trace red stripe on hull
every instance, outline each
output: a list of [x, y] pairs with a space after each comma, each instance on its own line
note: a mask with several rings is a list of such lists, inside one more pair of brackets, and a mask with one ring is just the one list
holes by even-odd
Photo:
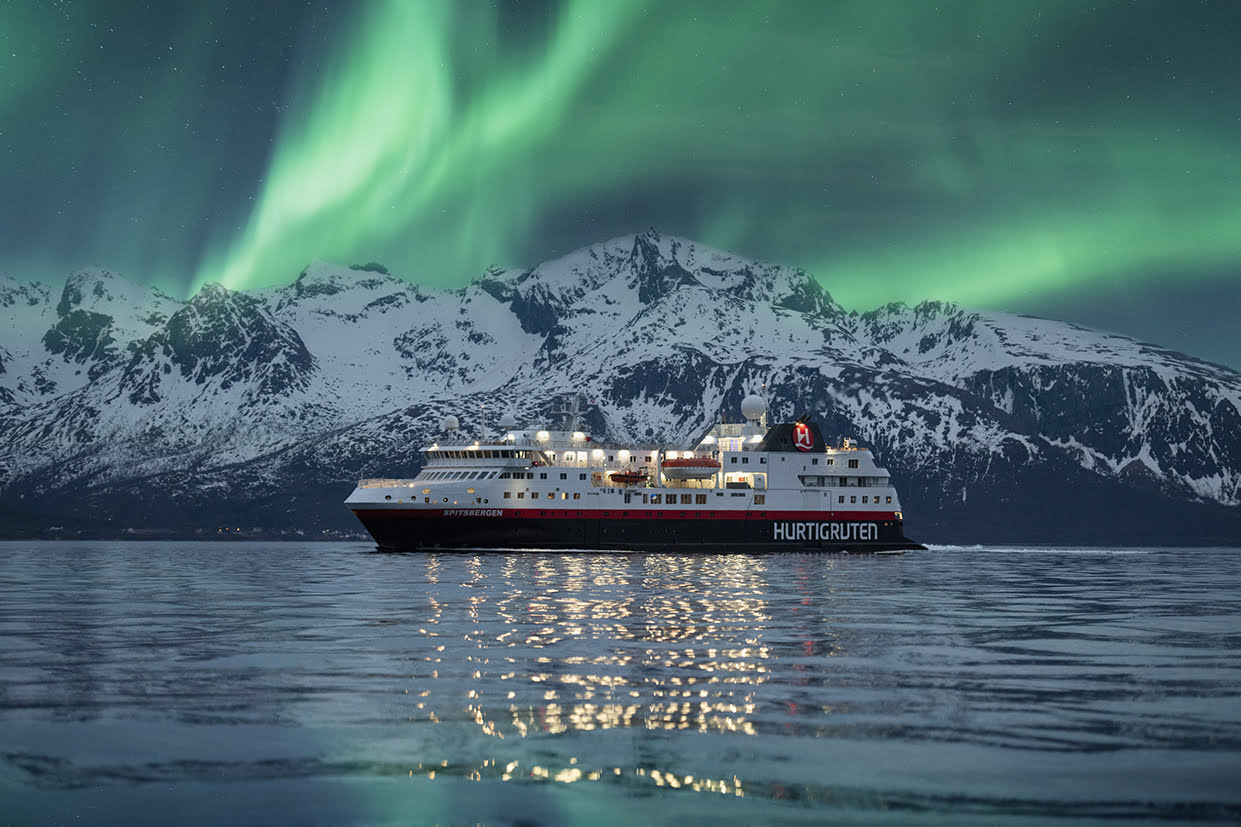
[[548, 520], [562, 519], [623, 520], [704, 520], [717, 521], [740, 520], [833, 522], [838, 521], [889, 521], [897, 519], [895, 511], [785, 511], [765, 510], [729, 511], [675, 507], [624, 508], [610, 509], [503, 509], [484, 506], [442, 509], [432, 508], [413, 508], [401, 505], [370, 507], [357, 504], [349, 506], [356, 516], [383, 516], [393, 518], [439, 520], [500, 518], [505, 519], [522, 518]]

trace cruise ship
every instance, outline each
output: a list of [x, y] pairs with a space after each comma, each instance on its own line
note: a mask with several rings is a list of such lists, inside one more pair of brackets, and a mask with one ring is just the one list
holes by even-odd
[[511, 416], [501, 420], [498, 436], [462, 440], [455, 417], [445, 417], [443, 439], [425, 448], [425, 464], [412, 479], [362, 479], [345, 502], [383, 550], [568, 550], [693, 551], [707, 553], [824, 552], [895, 553], [924, 547], [904, 537], [902, 507], [889, 475], [868, 450], [847, 439], [830, 447], [808, 414], [795, 421], [767, 426], [765, 400], [753, 394], [742, 401], [743, 422], [716, 425], [687, 451], [651, 445], [624, 446], [598, 441], [576, 427], [576, 413], [568, 412], [563, 429], [519, 429]]

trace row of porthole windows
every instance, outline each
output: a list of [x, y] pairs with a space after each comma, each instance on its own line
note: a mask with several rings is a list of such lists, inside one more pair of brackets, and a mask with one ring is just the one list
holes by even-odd
[[[489, 500], [485, 498], [475, 498], [475, 503], [487, 504]], [[432, 499], [431, 497], [424, 497], [424, 503], [427, 504], [431, 503]], [[442, 503], [448, 504], [450, 499], [447, 497], [442, 498]], [[390, 495], [385, 495], [385, 500], [391, 501], [394, 498]], [[416, 498], [411, 497], [410, 502], [415, 502]], [[453, 504], [457, 504], [457, 500], [453, 500]], [[397, 502], [401, 501], [398, 497]]]
[[[560, 492], [560, 499], [565, 500], [570, 499], [569, 492]], [[526, 496], [526, 492], [520, 491], [516, 493], [516, 499], [524, 499]], [[514, 493], [506, 490], [503, 495], [505, 499], [511, 499]], [[538, 492], [530, 492], [530, 499], [538, 499], [540, 495]], [[572, 499], [577, 500], [581, 498], [580, 492], [573, 492]], [[549, 499], [555, 499], [555, 493], [549, 491], [546, 496]]]
[[[849, 500], [850, 504], [856, 504], [858, 500], [857, 495], [850, 495]], [[867, 495], [863, 495], [861, 499], [863, 504], [868, 504], [870, 497]], [[875, 495], [873, 498], [873, 503], [878, 504], [882, 501], [879, 495]], [[838, 498], [838, 504], [845, 504], [845, 496], [841, 494]], [[892, 496], [886, 496], [886, 504], [892, 504]]]

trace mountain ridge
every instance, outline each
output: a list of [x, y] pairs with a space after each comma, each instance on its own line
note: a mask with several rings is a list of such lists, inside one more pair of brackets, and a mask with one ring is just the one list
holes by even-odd
[[[972, 310], [941, 301], [847, 312], [804, 270], [757, 262], [653, 231], [608, 240], [528, 269], [490, 268], [464, 288], [431, 291], [377, 269], [312, 263], [287, 285], [238, 292], [209, 284], [184, 303], [100, 269], [72, 273], [62, 290], [0, 279], [0, 507], [18, 515], [27, 532], [71, 521], [74, 531], [110, 531], [126, 518], [136, 528], [198, 533], [251, 514], [256, 528], [314, 534], [355, 530], [341, 502], [358, 476], [412, 476], [419, 446], [433, 438], [441, 416], [451, 412], [475, 430], [484, 405], [490, 418], [508, 410], [527, 422], [544, 421], [573, 394], [590, 401], [585, 421], [600, 439], [688, 442], [721, 416], [735, 416], [742, 396], [766, 384], [774, 416], [787, 418], [811, 409], [826, 433], [863, 439], [891, 470], [906, 506], [910, 535], [932, 541], [1139, 541], [1167, 528], [1162, 541], [1222, 542], [1241, 534], [1241, 374], [1146, 343], [1062, 322]], [[31, 501], [70, 506], [31, 511]]]

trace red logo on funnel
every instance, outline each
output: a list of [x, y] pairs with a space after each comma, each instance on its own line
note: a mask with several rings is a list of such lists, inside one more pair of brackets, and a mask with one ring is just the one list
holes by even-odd
[[813, 434], [808, 425], [799, 422], [795, 424], [793, 436], [795, 446], [801, 451], [808, 451], [813, 448], [814, 440]]

